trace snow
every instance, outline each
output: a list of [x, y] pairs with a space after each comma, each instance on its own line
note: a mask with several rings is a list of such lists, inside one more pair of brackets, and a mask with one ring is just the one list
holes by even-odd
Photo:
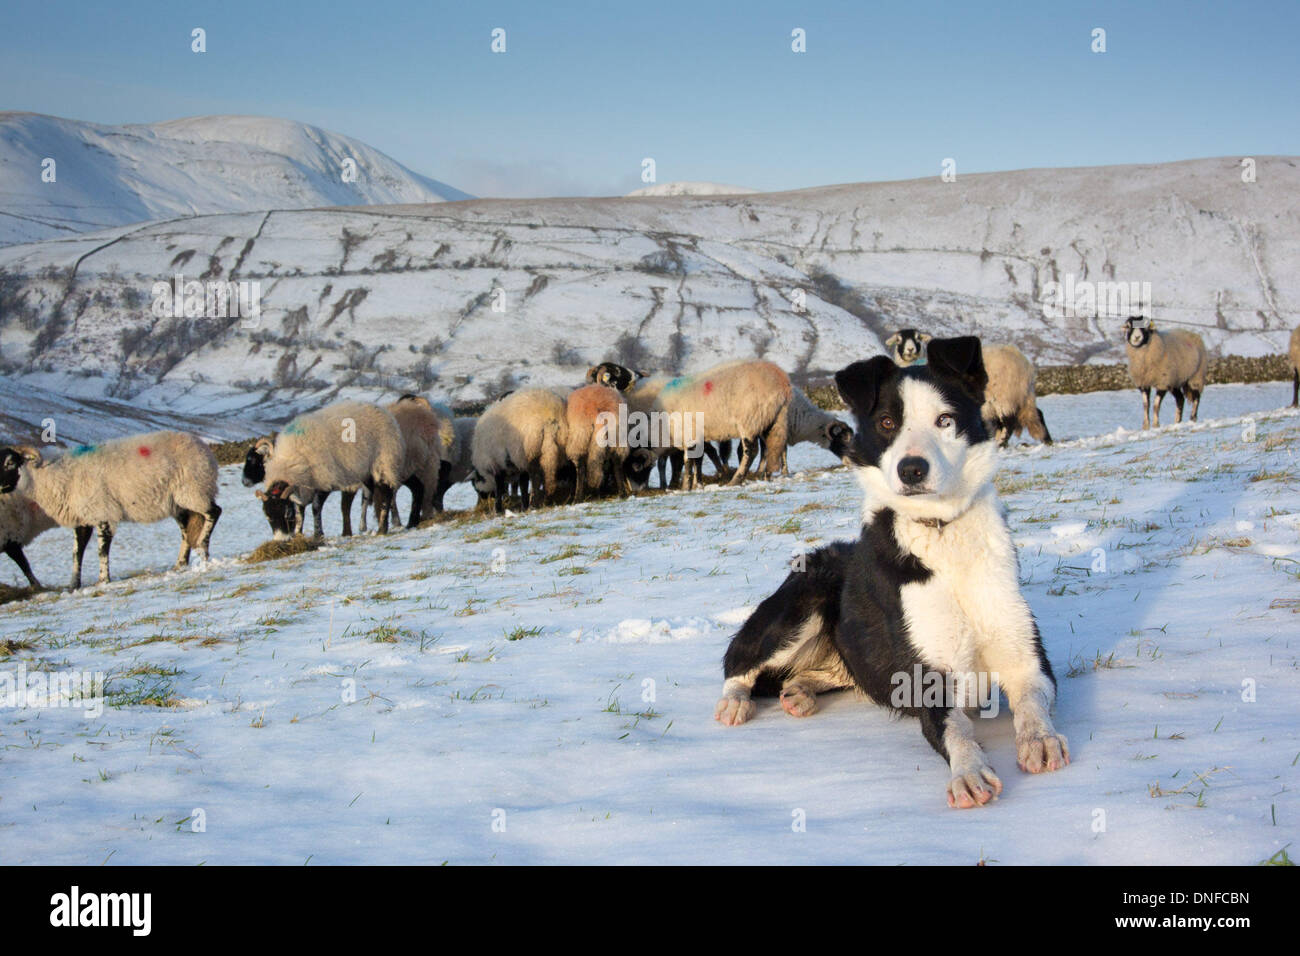
[[[468, 194], [413, 172], [359, 141], [294, 121], [258, 116], [203, 116], [158, 123], [111, 126], [24, 112], [0, 112], [0, 244], [28, 242], [143, 221], [233, 211], [469, 199]], [[355, 181], [343, 181], [344, 162], [350, 159], [358, 167]], [[55, 160], [53, 182], [41, 178], [45, 159]]]
[[676, 181], [667, 183], [646, 186], [628, 193], [629, 197], [641, 197], [654, 196], [663, 197], [686, 196], [733, 195], [757, 193], [753, 188], [698, 181]]
[[[1251, 864], [1271, 856], [1300, 833], [1300, 673], [1296, 653], [1300, 510], [1295, 453], [1300, 424], [1284, 384], [1209, 388], [1200, 421], [1139, 433], [1136, 394], [1057, 396], [1043, 406], [1059, 444], [1005, 451], [998, 480], [1020, 552], [1021, 576], [1060, 686], [1057, 725], [1069, 738], [1074, 762], [1060, 773], [1029, 776], [1016, 770], [1009, 714], [975, 724], [1006, 789], [991, 807], [962, 813], [945, 807], [946, 769], [912, 723], [847, 694], [826, 695], [818, 715], [798, 721], [765, 700], [752, 724], [727, 729], [712, 721], [723, 650], [743, 617], [783, 579], [797, 551], [855, 534], [861, 497], [853, 479], [820, 449], [792, 450], [793, 477], [766, 484], [591, 503], [376, 537], [332, 538], [322, 550], [260, 565], [239, 558], [267, 536], [263, 518], [234, 468], [222, 469], [223, 514], [208, 567], [170, 573], [177, 533], [167, 524], [119, 529], [113, 584], [0, 606], [0, 631], [14, 649], [2, 668], [104, 671], [111, 691], [148, 690], [178, 706], [125, 703], [91, 720], [74, 707], [0, 709], [0, 862], [11, 863], [789, 863], [926, 863]], [[71, 532], [54, 530], [28, 548], [36, 572], [52, 584], [68, 573]], [[460, 485], [448, 496], [452, 509], [472, 504], [473, 492]], [[333, 500], [325, 508], [331, 534], [340, 520]], [[19, 583], [8, 563], [0, 580]]]

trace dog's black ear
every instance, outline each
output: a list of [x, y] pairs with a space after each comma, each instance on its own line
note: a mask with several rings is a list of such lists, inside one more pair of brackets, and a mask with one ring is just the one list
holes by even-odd
[[886, 356], [876, 356], [868, 360], [855, 362], [835, 374], [835, 382], [840, 395], [860, 422], [871, 413], [876, 404], [880, 384], [886, 376], [895, 372], [896, 367], [892, 359]]
[[930, 369], [935, 374], [954, 379], [973, 396], [982, 400], [988, 380], [983, 361], [980, 339], [974, 336], [933, 339], [928, 345], [927, 353]]

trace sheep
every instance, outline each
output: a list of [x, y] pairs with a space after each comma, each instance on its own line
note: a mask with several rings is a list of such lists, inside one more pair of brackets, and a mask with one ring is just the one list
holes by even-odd
[[440, 414], [428, 399], [414, 394], [406, 394], [386, 407], [397, 422], [403, 438], [405, 453], [400, 473], [403, 477], [402, 484], [410, 489], [412, 496], [407, 528], [415, 528], [423, 518], [426, 508], [433, 506], [441, 512], [441, 500], [437, 493], [439, 488], [444, 449], [454, 440], [450, 413]]
[[[688, 490], [701, 484], [700, 460], [703, 442], [759, 436], [767, 443], [770, 454], [768, 469], [784, 459], [792, 388], [786, 373], [773, 363], [763, 360], [743, 360], [723, 364], [697, 374], [675, 378], [660, 387], [651, 412], [651, 432], [660, 431], [659, 445], [675, 448], [688, 453], [683, 486]], [[742, 462], [728, 483], [735, 485], [747, 475], [753, 451], [742, 446]]]
[[[636, 447], [641, 442], [633, 442], [625, 463], [625, 474], [631, 487], [639, 491], [648, 486], [650, 471], [657, 465], [660, 488], [678, 487], [685, 457], [681, 449], [653, 445]], [[624, 395], [628, 408], [629, 421], [634, 415], [647, 422], [655, 409], [655, 402], [663, 386], [675, 380], [673, 376], [662, 374], [650, 375], [623, 369], [636, 378]], [[726, 464], [731, 452], [730, 440], [725, 440], [717, 447], [711, 442], [704, 442], [704, 452], [713, 464], [719, 476], [732, 474]], [[623, 367], [604, 362], [598, 369], [610, 367], [616, 370]], [[672, 470], [671, 481], [667, 480], [667, 467], [671, 464]]]
[[[267, 495], [290, 499], [300, 506], [312, 503], [317, 537], [322, 534], [320, 511], [325, 495], [335, 490], [353, 493], [363, 485], [373, 493], [380, 534], [387, 534], [394, 492], [405, 476], [401, 474], [405, 457], [405, 445], [400, 428], [390, 411], [368, 403], [343, 401], [295, 418], [278, 434], [266, 470]], [[343, 535], [351, 535], [349, 515], [345, 510]], [[301, 531], [301, 516], [295, 530]]]
[[1185, 391], [1192, 401], [1191, 421], [1197, 421], [1200, 398], [1206, 384], [1208, 368], [1207, 354], [1201, 335], [1184, 330], [1158, 332], [1153, 323], [1141, 316], [1131, 316], [1125, 323], [1129, 370], [1133, 382], [1142, 396], [1144, 413], [1143, 430], [1151, 428], [1150, 391], [1155, 387], [1157, 395], [1154, 418], [1155, 427], [1159, 427], [1159, 412], [1166, 390], [1173, 393], [1177, 408], [1177, 423], [1182, 421]]
[[[254, 493], [262, 502], [264, 514], [275, 538], [287, 537], [302, 530], [306, 510], [289, 499], [270, 496], [265, 491], [259, 490]], [[245, 487], [253, 487], [265, 481], [266, 463], [273, 454], [276, 432], [253, 441], [247, 453], [241, 475], [241, 480]], [[356, 490], [343, 490], [341, 496], [341, 512], [345, 533], [351, 533], [350, 513]], [[360, 531], [365, 532], [367, 528], [366, 517], [370, 502], [370, 491], [363, 487], [360, 520]], [[312, 508], [313, 522], [320, 522], [321, 508]], [[320, 491], [317, 495], [322, 506], [329, 494]], [[314, 532], [317, 537], [323, 535], [323, 527], [317, 523]]]
[[647, 373], [636, 371], [612, 362], [603, 362], [588, 369], [586, 375], [586, 383], [591, 384], [598, 384], [608, 386], [620, 392], [625, 392], [639, 380], [649, 377]]
[[453, 456], [449, 461], [450, 467], [447, 474], [447, 485], [450, 486], [467, 480], [472, 469], [472, 453], [473, 437], [478, 420], [476, 417], [456, 417], [453, 422], [454, 435]]
[[117, 439], [97, 445], [84, 445], [47, 464], [35, 448], [0, 448], [0, 493], [11, 493], [25, 473], [29, 482], [26, 492], [57, 525], [75, 528], [74, 566], [71, 589], [81, 586], [82, 556], [93, 530], [98, 530], [99, 584], [110, 581], [109, 551], [116, 526], [122, 522], [151, 523], [171, 516], [181, 528], [182, 542], [175, 569], [187, 567], [192, 549], [197, 547], [204, 562], [208, 561], [210, 536], [223, 510], [216, 503], [218, 466], [212, 451], [198, 436], [185, 432], [161, 431]]
[[884, 342], [885, 346], [892, 351], [891, 357], [898, 366], [903, 367], [925, 363], [926, 344], [932, 339], [932, 335], [909, 328], [900, 330]]
[[1291, 334], [1289, 342], [1289, 356], [1293, 377], [1293, 400], [1290, 407], [1300, 407], [1300, 325]]
[[[829, 450], [838, 457], [842, 456], [853, 436], [852, 428], [833, 415], [817, 407], [800, 388], [792, 387], [792, 395], [789, 407], [788, 432], [786, 447], [804, 442], [811, 442]], [[769, 461], [766, 446], [762, 454], [762, 470], [772, 473], [789, 473], [785, 450], [778, 461]], [[755, 453], [751, 450], [751, 459]]]
[[[465, 419], [469, 424], [465, 426], [458, 425], [461, 419], [456, 418], [448, 407], [434, 402], [432, 408], [439, 421], [440, 461], [438, 481], [431, 500], [432, 507], [438, 512], [443, 512], [445, 494], [452, 485], [466, 478], [470, 465], [469, 461], [471, 452], [470, 441], [473, 429], [474, 418]], [[452, 475], [464, 463], [465, 472], [453, 480]]]
[[566, 398], [566, 432], [565, 455], [575, 468], [574, 503], [583, 500], [589, 490], [597, 493], [603, 483], [606, 465], [612, 466], [616, 491], [624, 498], [628, 493], [624, 464], [628, 451], [624, 436], [618, 435], [620, 423], [627, 424], [625, 403], [618, 391], [605, 385], [593, 384], [578, 388]]
[[533, 487], [533, 501], [538, 497], [538, 484], [543, 487], [548, 501], [555, 502], [557, 495], [557, 483], [567, 441], [567, 409], [565, 399], [548, 389], [530, 388], [517, 391], [489, 406], [478, 421], [473, 431], [470, 479], [482, 501], [493, 496], [497, 513], [503, 512], [508, 480], [518, 477], [520, 481], [522, 506], [526, 509], [530, 506], [529, 481]]
[[56, 522], [45, 513], [37, 502], [25, 492], [29, 481], [25, 475], [10, 493], [0, 494], [0, 542], [4, 552], [14, 561], [33, 589], [41, 588], [22, 549], [43, 532], [57, 526]]
[[1009, 344], [983, 346], [983, 359], [988, 378], [982, 410], [982, 416], [990, 432], [994, 433], [1000, 447], [1007, 448], [1013, 432], [1018, 436], [1025, 428], [1033, 438], [1047, 445], [1053, 444], [1042, 413], [1036, 404], [1035, 384], [1036, 373], [1033, 365], [1016, 346]]

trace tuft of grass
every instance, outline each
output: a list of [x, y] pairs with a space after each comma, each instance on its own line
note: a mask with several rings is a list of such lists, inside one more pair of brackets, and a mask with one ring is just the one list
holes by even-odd
[[521, 625], [505, 632], [505, 637], [507, 641], [517, 641], [527, 637], [532, 637], [540, 635], [543, 630], [542, 626], [535, 626], [530, 628], [526, 628]]
[[1288, 844], [1282, 848], [1270, 857], [1260, 862], [1258, 865], [1265, 866], [1296, 866], [1295, 862], [1290, 859], [1287, 850], [1291, 844]]
[[249, 563], [257, 563], [279, 559], [316, 550], [324, 544], [324, 540], [320, 538], [297, 535], [291, 538], [269, 540], [256, 548], [245, 557], [244, 562]]

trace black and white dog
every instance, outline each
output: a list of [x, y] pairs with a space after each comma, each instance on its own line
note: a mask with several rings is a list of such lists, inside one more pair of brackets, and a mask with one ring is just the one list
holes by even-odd
[[[901, 368], [884, 356], [854, 363], [836, 374], [837, 388], [856, 416], [858, 427], [845, 457], [865, 492], [861, 537], [856, 543], [840, 542], [813, 553], [749, 618], [729, 646], [724, 659], [724, 688], [714, 716], [727, 726], [743, 723], [755, 715], [752, 693], [778, 693], [784, 711], [800, 718], [816, 711], [818, 692], [856, 687], [874, 701], [920, 719], [923, 735], [949, 763], [948, 805], [962, 809], [985, 804], [1000, 793], [1002, 785], [973, 734], [969, 695], [959, 690], [978, 676], [1001, 687], [1013, 711], [1018, 764], [1029, 773], [1060, 769], [1069, 762], [1068, 744], [1050, 722], [1056, 684], [1031, 611], [1019, 590], [1017, 553], [992, 482], [997, 456], [980, 416], [986, 379], [978, 338], [966, 337], [929, 341], [928, 364]], [[948, 692], [930, 697], [912, 685], [917, 676], [923, 686], [942, 685]]]

